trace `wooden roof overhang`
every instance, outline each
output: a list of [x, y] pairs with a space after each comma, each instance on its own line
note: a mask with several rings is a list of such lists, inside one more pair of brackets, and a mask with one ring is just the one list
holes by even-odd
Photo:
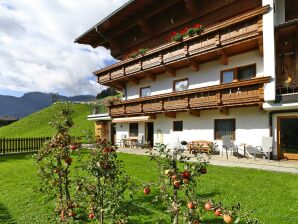
[[271, 79], [271, 77], [261, 77], [248, 80], [199, 88], [182, 91], [156, 95], [121, 101], [109, 106], [109, 114], [113, 117], [117, 117], [141, 115], [182, 111], [189, 111], [193, 114], [198, 115], [198, 111], [209, 109], [218, 109], [221, 111], [227, 112], [229, 107], [236, 107], [258, 105], [261, 109], [264, 98], [264, 93], [263, 88], [265, 83], [268, 83]]
[[146, 78], [154, 80], [157, 74], [165, 73], [175, 77], [175, 70], [181, 68], [189, 66], [195, 70], [199, 70], [199, 64], [209, 61], [219, 59], [221, 63], [228, 64], [228, 57], [237, 54], [259, 48], [261, 54], [262, 52], [262, 15], [268, 11], [269, 6], [264, 6], [235, 17], [225, 21], [206, 28], [200, 35], [185, 38], [180, 42], [172, 42], [164, 44], [149, 51], [144, 56], [140, 56], [134, 59], [130, 59], [124, 60], [112, 65], [94, 72], [97, 77], [100, 84], [109, 86], [113, 86], [119, 89], [124, 87], [125, 82], [131, 82], [137, 84], [139, 79]]
[[[130, 18], [134, 18], [145, 10], [153, 6], [155, 10], [151, 9], [151, 13], [146, 16], [148, 17], [152, 16], [167, 8], [182, 0], [170, 0], [172, 1], [164, 0], [159, 0], [159, 2], [155, 2], [151, 0], [129, 0], [129, 1], [98, 23], [92, 27], [87, 31], [77, 38], [75, 39], [74, 43], [85, 44], [90, 45], [95, 48], [99, 46], [104, 46], [108, 48], [113, 44], [117, 45], [117, 43], [113, 43], [113, 39], [106, 37], [106, 33], [111, 30], [122, 25], [125, 22], [130, 21], [130, 26], [123, 26], [123, 29], [127, 29], [135, 25], [136, 20]], [[120, 30], [117, 29], [113, 31], [118, 32]]]

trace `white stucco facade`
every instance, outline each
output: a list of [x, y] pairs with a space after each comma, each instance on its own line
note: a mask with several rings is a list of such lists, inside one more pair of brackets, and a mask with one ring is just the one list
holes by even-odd
[[263, 59], [260, 55], [258, 51], [252, 51], [247, 53], [236, 55], [238, 56], [229, 57], [229, 61], [228, 65], [224, 65], [219, 62], [219, 60], [208, 62], [209, 63], [200, 64], [200, 71], [194, 71], [190, 68], [181, 69], [176, 71], [176, 77], [171, 77], [165, 74], [161, 74], [156, 77], [156, 81], [145, 79], [140, 80], [138, 85], [127, 83], [126, 90], [127, 95], [127, 99], [134, 99], [139, 97], [140, 89], [142, 87], [151, 86], [151, 95], [156, 95], [173, 92], [173, 81], [178, 79], [189, 78], [189, 89], [191, 89], [209, 86], [216, 85], [220, 84], [220, 71], [224, 70], [247, 65], [256, 64], [256, 77], [260, 77], [264, 76], [263, 63]]
[[[154, 126], [154, 142], [161, 142], [170, 146], [178, 140], [181, 141], [206, 140], [216, 142], [221, 150], [222, 141], [214, 138], [214, 125], [215, 119], [228, 119], [232, 118], [235, 119], [236, 128], [235, 137], [235, 143], [239, 145], [240, 144], [245, 143], [249, 145], [261, 145], [262, 136], [269, 136], [269, 117], [267, 112], [260, 111], [258, 107], [245, 107], [241, 108], [237, 108], [231, 109], [229, 115], [223, 115], [217, 110], [208, 110], [202, 111], [200, 117], [195, 117], [186, 112], [177, 113], [177, 118], [171, 118], [167, 117], [163, 114], [158, 114], [156, 118], [147, 122], [153, 122]], [[129, 137], [129, 123], [117, 123], [116, 127], [117, 133], [116, 137], [118, 141], [124, 136]], [[173, 131], [173, 121], [183, 121], [183, 131]], [[145, 122], [138, 122], [139, 126], [139, 135], [145, 135]]]

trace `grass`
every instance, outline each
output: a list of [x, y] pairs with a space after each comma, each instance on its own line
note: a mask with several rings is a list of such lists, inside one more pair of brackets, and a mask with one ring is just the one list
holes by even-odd
[[[45, 137], [52, 136], [56, 131], [49, 126], [49, 122], [53, 114], [59, 110], [59, 104], [54, 104], [44, 109], [34, 113], [16, 122], [7, 126], [0, 128], [0, 138], [10, 138], [31, 137]], [[87, 117], [90, 113], [90, 106], [85, 104], [70, 104], [73, 111], [73, 118], [75, 126], [71, 131], [72, 136], [83, 136], [82, 130], [89, 130], [93, 132], [94, 126], [94, 122], [90, 121], [87, 121]]]
[[[298, 223], [298, 217], [296, 214], [296, 209], [298, 198], [298, 176], [293, 174], [279, 173], [251, 169], [208, 166], [208, 174], [202, 177], [198, 192], [201, 196], [207, 198], [212, 197], [217, 201], [221, 201], [229, 205], [240, 202], [245, 209], [255, 211], [254, 217], [257, 217], [265, 223], [272, 224], [294, 224]], [[9, 156], [0, 158], [0, 223], [20, 223], [25, 224], [46, 223], [45, 221], [52, 213], [53, 202], [44, 203], [43, 199], [36, 189], [38, 182], [37, 173], [33, 158], [23, 155], [11, 155]], [[136, 182], [147, 181], [151, 182], [156, 180], [157, 173], [155, 163], [149, 161], [149, 157], [135, 155], [119, 154], [120, 158], [125, 161], [125, 168]], [[132, 217], [133, 223], [156, 223], [157, 219], [165, 217], [162, 209], [151, 201], [156, 192], [153, 188], [151, 195], [144, 196], [141, 191], [137, 195], [134, 204], [137, 205], [132, 211]], [[162, 223], [169, 223], [165, 221]]]

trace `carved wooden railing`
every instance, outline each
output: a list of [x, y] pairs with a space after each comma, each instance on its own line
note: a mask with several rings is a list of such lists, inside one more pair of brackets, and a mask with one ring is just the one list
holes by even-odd
[[264, 95], [263, 88], [265, 83], [269, 82], [270, 77], [262, 77], [249, 80], [200, 88], [183, 91], [140, 98], [129, 100], [125, 100], [109, 107], [109, 112], [112, 117], [119, 117], [129, 115], [135, 115], [175, 111], [199, 110], [206, 109], [212, 109], [222, 107], [244, 106], [249, 105], [258, 105], [264, 101]]
[[178, 61], [185, 61], [196, 56], [205, 54], [216, 51], [222, 52], [227, 47], [245, 41], [262, 37], [262, 15], [268, 11], [268, 5], [243, 14], [207, 28], [199, 35], [184, 38], [182, 42], [173, 42], [164, 44], [149, 51], [144, 56], [140, 56], [134, 59], [127, 59], [115, 64], [94, 72], [94, 74], [98, 76], [99, 83], [103, 84], [107, 84], [116, 80], [120, 81], [134, 75], [154, 69], [154, 68]]

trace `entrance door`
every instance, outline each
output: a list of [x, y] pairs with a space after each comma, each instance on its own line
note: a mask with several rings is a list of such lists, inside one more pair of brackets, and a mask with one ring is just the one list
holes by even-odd
[[149, 122], [145, 123], [146, 125], [145, 139], [148, 143], [149, 141], [152, 148], [154, 144], [154, 123], [152, 122]]
[[287, 117], [279, 117], [277, 118], [278, 126], [277, 128], [278, 134], [277, 144], [278, 148], [277, 147], [279, 158], [293, 159], [297, 159], [298, 161], [298, 117], [296, 116], [289, 116]]
[[116, 124], [115, 123], [111, 123], [111, 141], [112, 145], [115, 145], [116, 139]]

